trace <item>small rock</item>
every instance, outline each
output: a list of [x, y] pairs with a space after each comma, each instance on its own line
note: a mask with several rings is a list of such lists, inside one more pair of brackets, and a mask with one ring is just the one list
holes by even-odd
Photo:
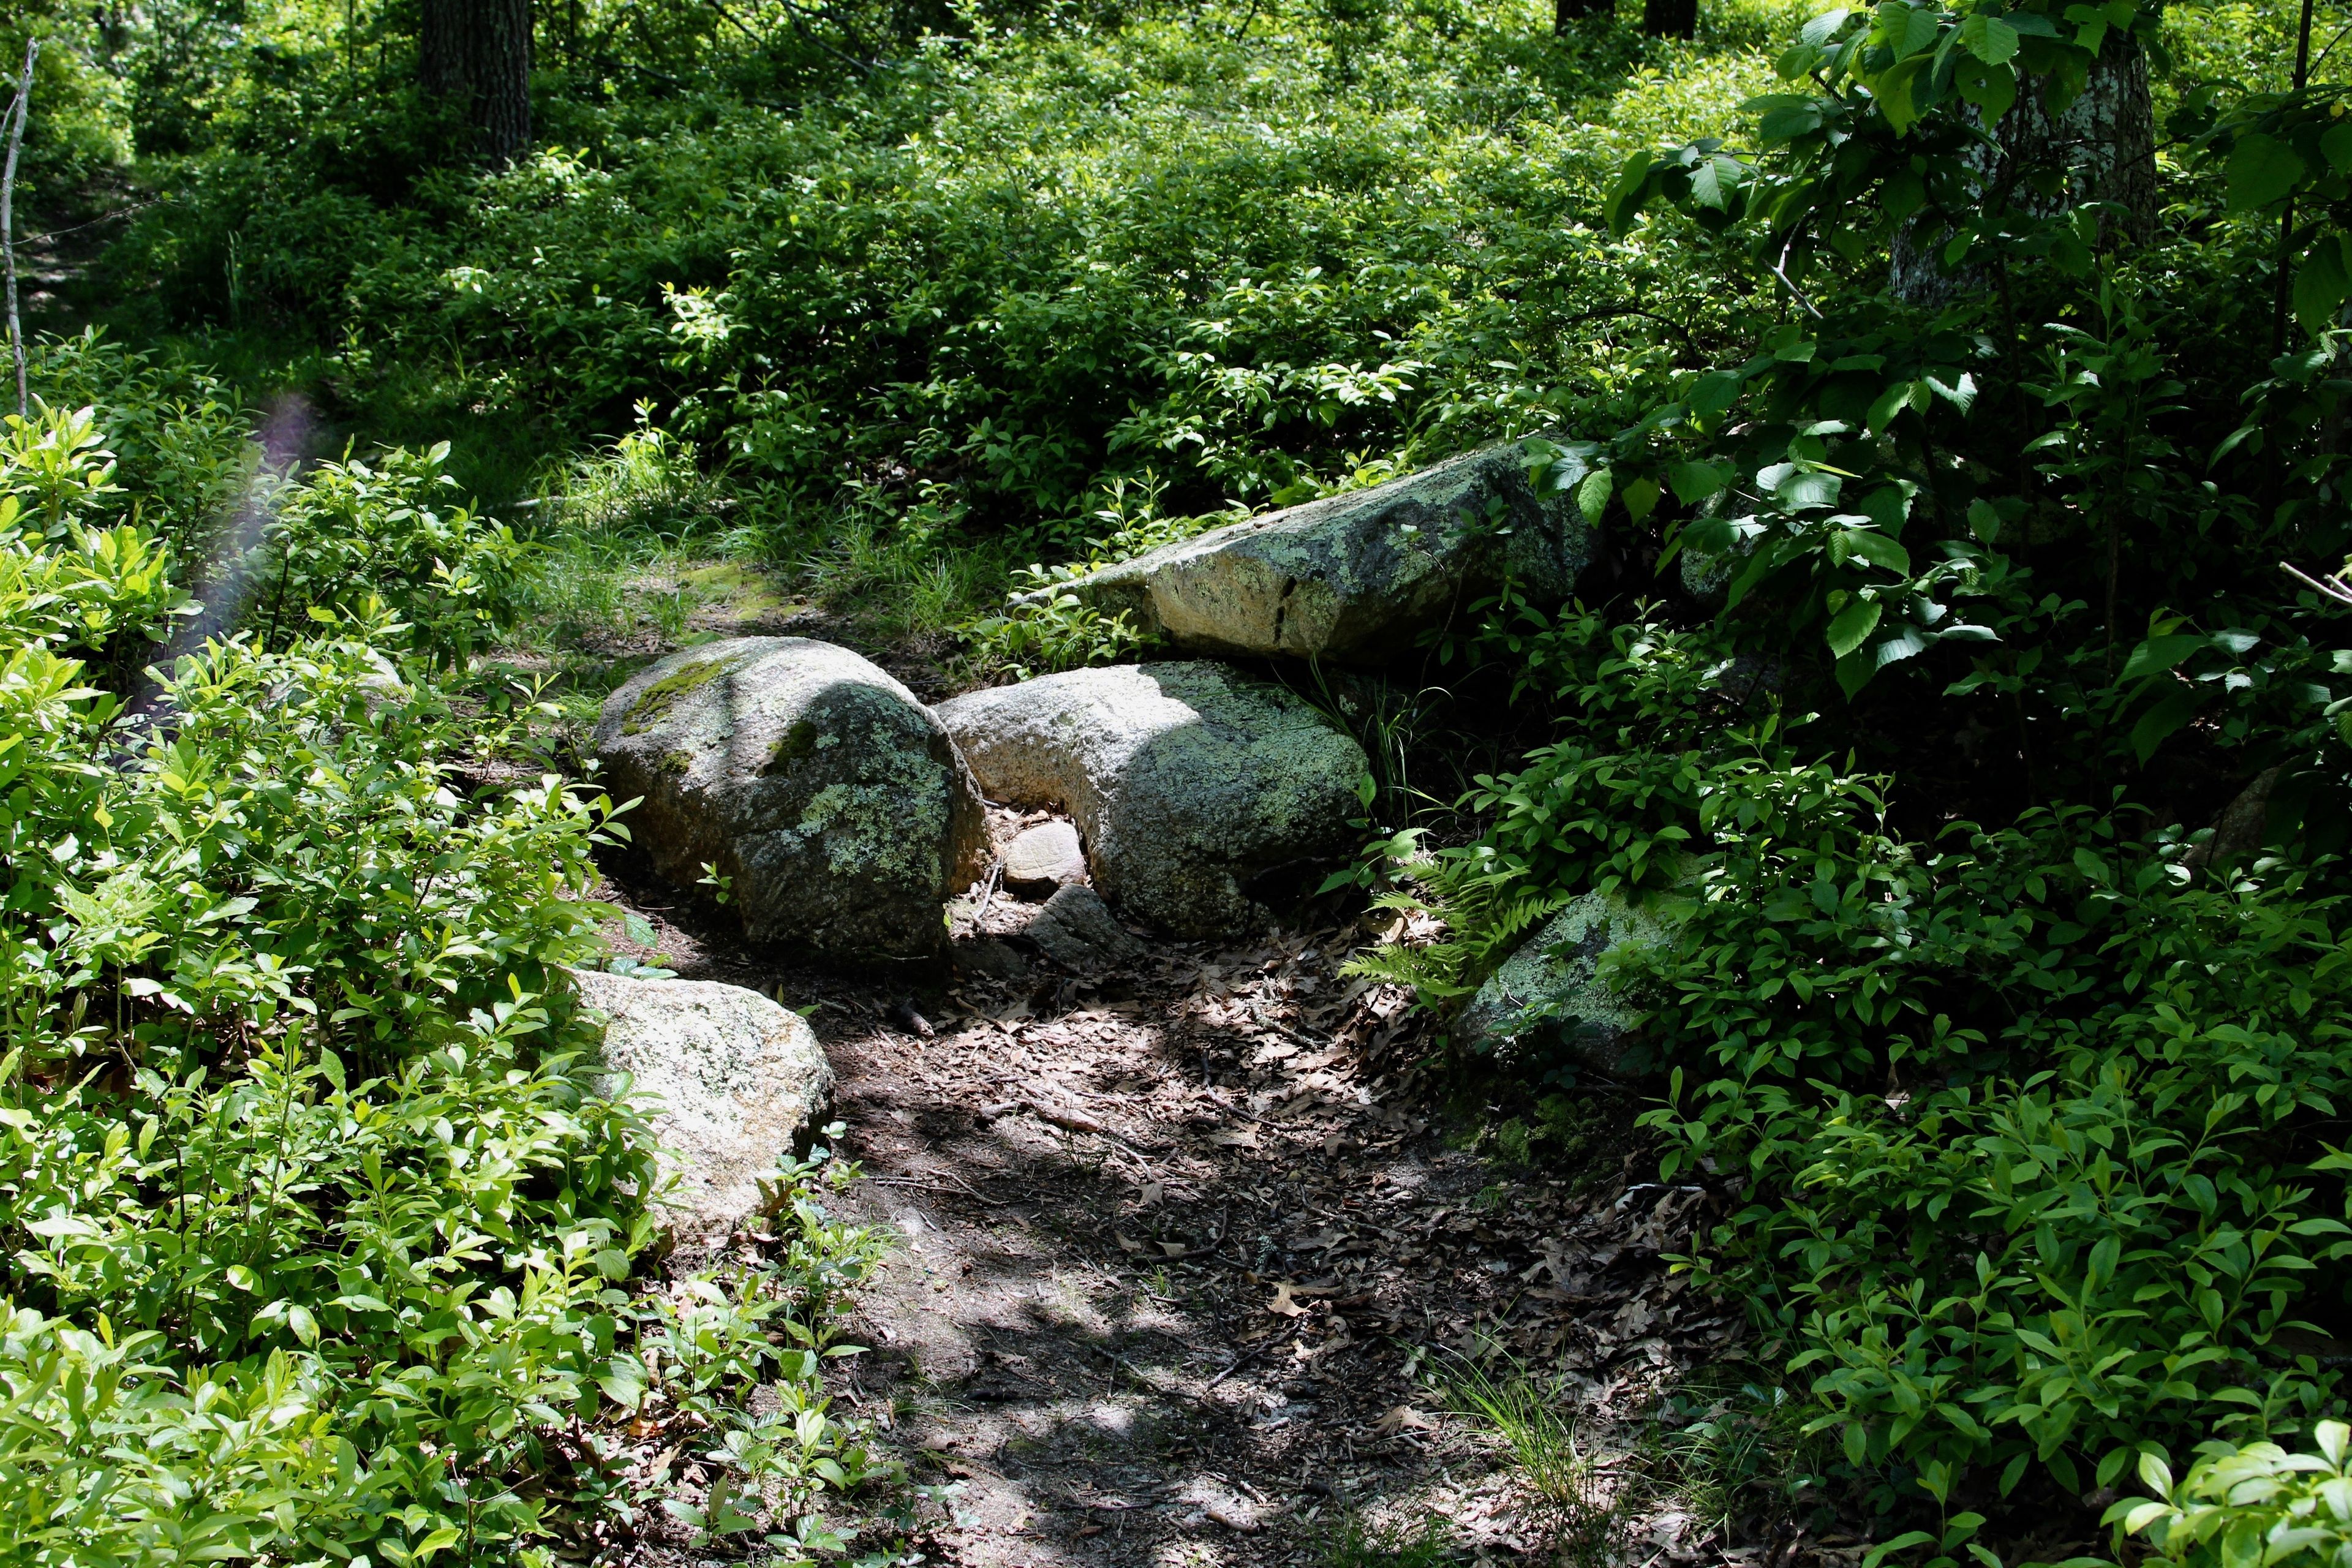
[[825, 643], [795, 637], [744, 637], [706, 645], [656, 662], [605, 701], [593, 741], [614, 797], [643, 801], [624, 821], [657, 873], [681, 888], [699, 885], [707, 862], [730, 881], [730, 900], [753, 941], [798, 942], [839, 959], [883, 961], [935, 956], [946, 938], [940, 908], [951, 889], [967, 886], [986, 865], [986, 817], [970, 773], [943, 729], [901, 684], [857, 654]]
[[1356, 786], [1369, 767], [1361, 748], [1294, 692], [1206, 661], [1077, 669], [957, 698], [936, 710], [991, 799], [1024, 807], [1059, 807], [1076, 818], [1096, 888], [1126, 915], [1187, 936], [1231, 935], [1265, 923], [1269, 914], [1252, 891], [1260, 878], [1349, 855], [1355, 844]]
[[1589, 893], [1577, 898], [1519, 947], [1483, 985], [1458, 1019], [1455, 1033], [1463, 1042], [1504, 1055], [1551, 1048], [1603, 1075], [1615, 1074], [1623, 1064], [1630, 1034], [1643, 1010], [1626, 1000], [1599, 971], [1602, 957], [1621, 945], [1671, 941], [1675, 922], [1670, 904], [1633, 909], [1618, 894]]
[[1084, 884], [1068, 884], [1056, 890], [1021, 933], [1057, 963], [1072, 970], [1084, 971], [1137, 960], [1144, 954], [1144, 945], [1120, 925], [1098, 894]]
[[1071, 823], [1051, 820], [1023, 831], [1006, 847], [1003, 856], [1003, 881], [1009, 891], [1046, 893], [1062, 885], [1085, 879], [1087, 864], [1078, 834]]
[[629, 1074], [634, 1092], [649, 1101], [663, 1175], [677, 1178], [665, 1201], [674, 1210], [673, 1233], [682, 1245], [704, 1248], [721, 1244], [733, 1229], [764, 1212], [771, 1199], [760, 1185], [784, 1156], [805, 1145], [831, 1103], [835, 1076], [814, 1033], [799, 1015], [754, 991], [712, 983], [647, 979], [574, 969], [568, 973], [582, 1004], [605, 1016], [601, 1062], [614, 1073]]
[[1530, 450], [1519, 442], [1504, 442], [1449, 459], [1414, 475], [1220, 527], [1042, 593], [1075, 595], [1108, 616], [1125, 609], [1138, 626], [1183, 647], [1223, 653], [1297, 656], [1377, 665], [1414, 647], [1414, 632], [1436, 625], [1509, 579], [1533, 600], [1565, 599], [1594, 553], [1594, 535], [1568, 489], [1539, 491], [1529, 477]]

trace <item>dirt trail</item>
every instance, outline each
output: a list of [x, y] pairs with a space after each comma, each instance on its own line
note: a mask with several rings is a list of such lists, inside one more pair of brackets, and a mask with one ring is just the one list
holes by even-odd
[[[1339, 979], [1338, 965], [1366, 933], [1353, 926], [1226, 947], [1153, 942], [1141, 961], [1087, 975], [1016, 953], [1027, 907], [999, 896], [979, 930], [963, 921], [953, 986], [927, 994], [764, 965], [726, 944], [663, 924], [661, 948], [681, 974], [753, 985], [806, 1007], [836, 1067], [845, 1148], [866, 1167], [852, 1205], [900, 1239], [862, 1310], [865, 1344], [841, 1390], [927, 1481], [960, 1480], [959, 1524], [930, 1544], [934, 1561], [964, 1565], [1285, 1563], [1324, 1561], [1343, 1521], [1392, 1521], [1413, 1532], [1431, 1517], [1472, 1556], [1508, 1560], [1536, 1547], [1493, 1444], [1445, 1412], [1429, 1377], [1453, 1353], [1569, 1368], [1590, 1430], [1604, 1430], [1646, 1400], [1665, 1369], [1718, 1351], [1734, 1331], [1727, 1314], [1680, 1293], [1657, 1259], [1685, 1238], [1707, 1194], [1607, 1178], [1584, 1194], [1446, 1144], [1403, 1068], [1427, 1048], [1400, 992]], [[1722, 1557], [1672, 1510], [1632, 1521], [1653, 1564]], [[1636, 1109], [1629, 1099], [1607, 1108], [1621, 1129]]]

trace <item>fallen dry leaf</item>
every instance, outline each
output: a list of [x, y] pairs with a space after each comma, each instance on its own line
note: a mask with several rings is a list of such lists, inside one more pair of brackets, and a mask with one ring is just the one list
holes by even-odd
[[1209, 1134], [1206, 1142], [1214, 1146], [1255, 1149], [1258, 1145], [1258, 1138], [1255, 1128], [1222, 1129]]
[[1306, 1315], [1307, 1309], [1297, 1305], [1294, 1300], [1294, 1286], [1287, 1282], [1277, 1283], [1275, 1298], [1267, 1308], [1268, 1312], [1286, 1317], [1295, 1318]]
[[1375, 1426], [1376, 1435], [1382, 1437], [1393, 1436], [1403, 1430], [1432, 1430], [1437, 1425], [1433, 1417], [1406, 1405], [1400, 1405], [1391, 1408]]

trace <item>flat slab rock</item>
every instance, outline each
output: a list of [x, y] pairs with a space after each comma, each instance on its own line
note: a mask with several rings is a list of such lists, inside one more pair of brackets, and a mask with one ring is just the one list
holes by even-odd
[[1509, 580], [1538, 602], [1565, 599], [1595, 553], [1594, 534], [1567, 491], [1540, 493], [1529, 476], [1530, 451], [1519, 442], [1504, 442], [1457, 457], [1407, 477], [1229, 524], [1016, 601], [1070, 594], [1108, 616], [1125, 611], [1138, 626], [1184, 648], [1227, 654], [1279, 655], [1379, 665], [1414, 647], [1413, 636]]
[[605, 700], [593, 740], [613, 795], [643, 803], [625, 819], [637, 846], [665, 879], [690, 890], [702, 881], [706, 863], [730, 880], [730, 905], [752, 941], [794, 943], [849, 962], [929, 958], [943, 948], [942, 900], [975, 879], [986, 864], [986, 821], [975, 785], [945, 731], [900, 683], [855, 652], [811, 638], [740, 637], [687, 650], [644, 669]]
[[1064, 884], [1085, 880], [1088, 869], [1077, 830], [1068, 822], [1053, 820], [1023, 829], [1006, 847], [1003, 855], [1004, 886], [1014, 892], [1049, 892]]
[[1189, 937], [1236, 933], [1262, 925], [1270, 917], [1251, 885], [1265, 873], [1344, 857], [1353, 849], [1358, 784], [1369, 764], [1357, 742], [1305, 700], [1278, 686], [1210, 662], [1174, 662], [1070, 671], [959, 697], [935, 710], [991, 800], [1025, 807], [1066, 809], [1083, 837], [1095, 889], [1125, 916]]
[[1073, 883], [1057, 889], [1019, 934], [1064, 967], [1082, 973], [1139, 960], [1146, 951], [1143, 943], [1120, 925], [1102, 899], [1089, 887]]
[[569, 974], [582, 1003], [605, 1016], [601, 1061], [614, 1074], [629, 1074], [635, 1093], [650, 1101], [664, 1178], [676, 1178], [667, 1196], [674, 1236], [682, 1247], [706, 1248], [721, 1244], [733, 1230], [762, 1215], [769, 1200], [761, 1184], [784, 1157], [806, 1147], [833, 1101], [834, 1072], [813, 1030], [799, 1015], [755, 991], [720, 984], [620, 975], [574, 969]]

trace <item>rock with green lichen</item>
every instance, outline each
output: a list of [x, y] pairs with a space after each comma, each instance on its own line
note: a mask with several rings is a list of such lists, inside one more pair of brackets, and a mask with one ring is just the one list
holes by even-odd
[[1619, 894], [1592, 892], [1576, 898], [1521, 945], [1482, 986], [1459, 1017], [1454, 1033], [1460, 1042], [1475, 1049], [1529, 1062], [1533, 1058], [1560, 1058], [1603, 1075], [1618, 1074], [1627, 1067], [1627, 1047], [1645, 1010], [1625, 995], [1603, 962], [1611, 953], [1638, 943], [1671, 942], [1685, 906], [1670, 899], [1636, 908]]
[[1564, 600], [1593, 554], [1593, 535], [1570, 493], [1539, 489], [1529, 475], [1530, 454], [1515, 441], [1474, 451], [1394, 481], [1279, 510], [1200, 534], [1024, 599], [1072, 594], [1106, 616], [1127, 610], [1136, 626], [1181, 647], [1212, 652], [1296, 656], [1377, 665], [1414, 647], [1414, 633], [1444, 623], [1508, 578], [1533, 600]]
[[667, 880], [693, 889], [714, 866], [748, 934], [755, 941], [794, 943], [847, 961], [887, 961], [934, 956], [944, 947], [943, 900], [972, 880], [985, 865], [985, 820], [972, 779], [941, 726], [895, 679], [849, 649], [799, 637], [748, 637], [713, 643], [667, 658], [641, 672], [605, 701], [593, 742], [614, 796], [644, 798], [626, 819], [637, 848]]
[[1261, 896], [1268, 881], [1298, 880], [1313, 865], [1350, 852], [1366, 758], [1356, 742], [1307, 703], [1283, 689], [1209, 662], [1183, 662], [1071, 671], [957, 698], [937, 710], [990, 798], [1013, 805], [1066, 809], [1077, 824], [1096, 889], [1126, 915], [1187, 936], [1223, 935], [1262, 924], [1269, 915]]

